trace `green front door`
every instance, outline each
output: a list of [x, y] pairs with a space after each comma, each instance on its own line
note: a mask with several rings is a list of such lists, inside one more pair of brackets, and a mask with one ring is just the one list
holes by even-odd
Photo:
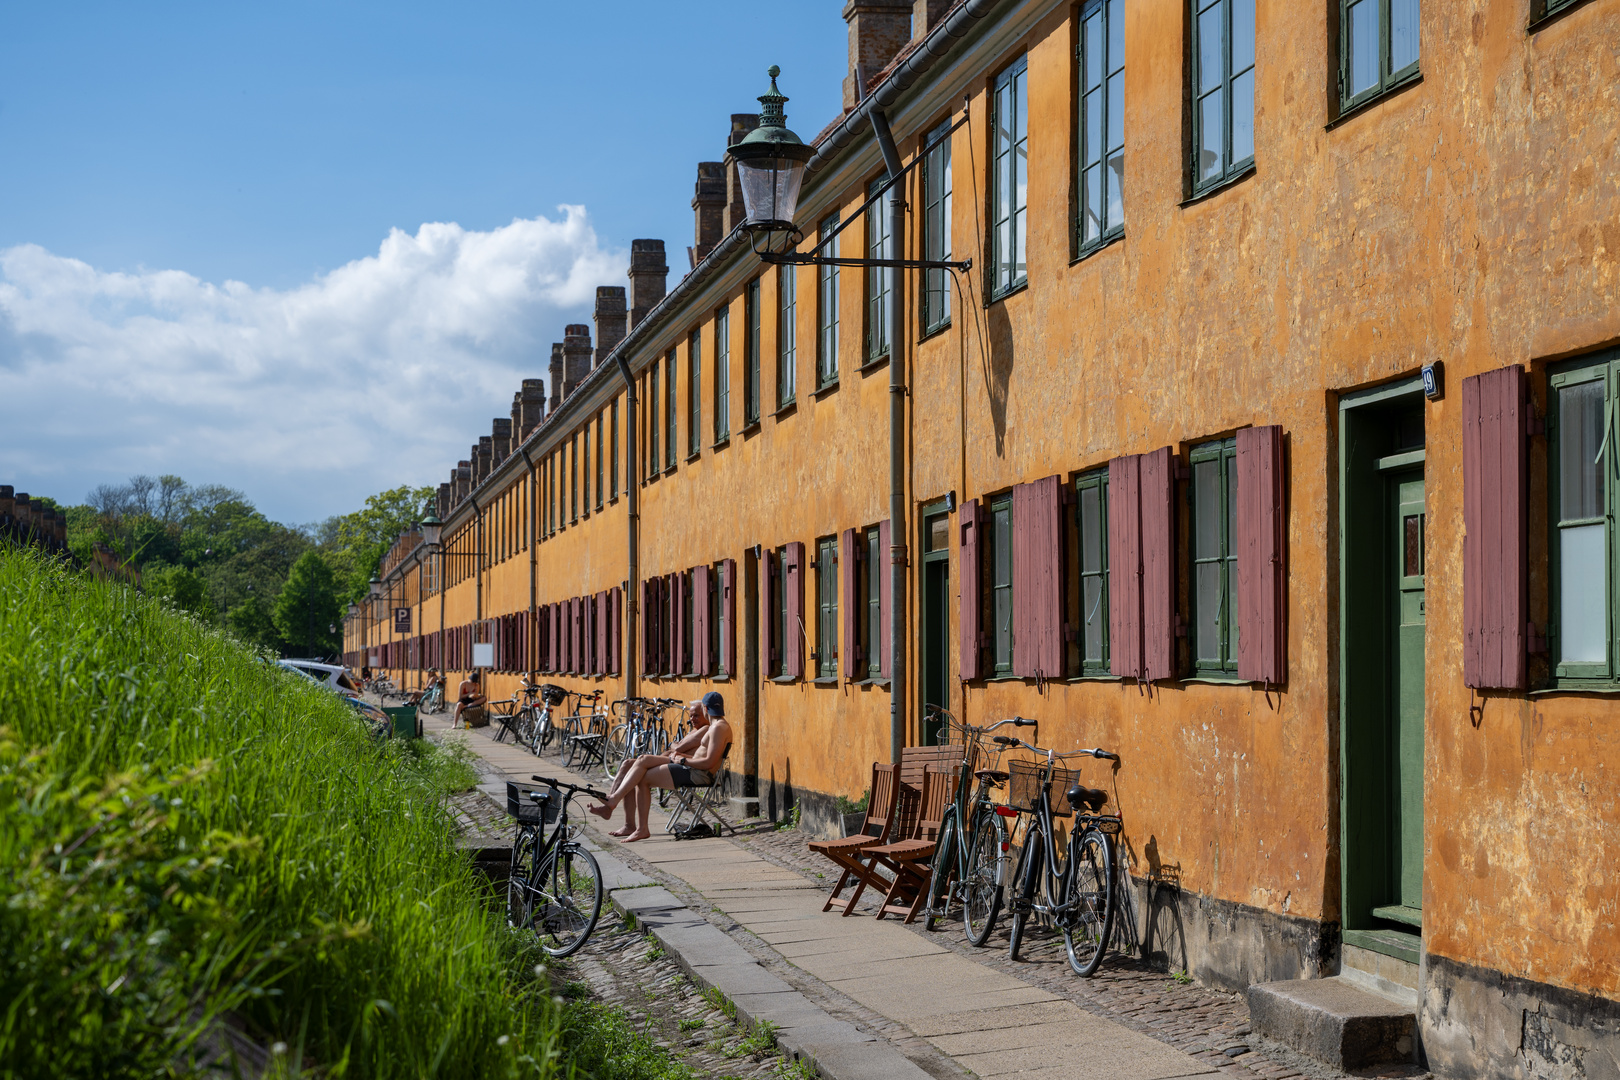
[[1391, 703], [1391, 791], [1395, 797], [1391, 876], [1392, 894], [1374, 913], [1407, 925], [1421, 925], [1423, 852], [1424, 647], [1425, 643], [1424, 544], [1425, 535], [1424, 482], [1421, 469], [1390, 475], [1389, 486], [1393, 502], [1394, 546], [1391, 601], [1394, 699]]
[[923, 728], [920, 741], [924, 745], [938, 745], [948, 737], [936, 723], [927, 720], [926, 705], [936, 705], [949, 711], [950, 707], [949, 595], [949, 517], [942, 512], [926, 517], [924, 533], [925, 551], [922, 557], [922, 585], [920, 638]]

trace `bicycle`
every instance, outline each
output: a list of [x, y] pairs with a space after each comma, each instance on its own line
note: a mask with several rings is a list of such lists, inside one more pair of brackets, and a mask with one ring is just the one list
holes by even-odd
[[429, 714], [435, 714], [442, 713], [445, 709], [443, 689], [442, 684], [436, 682], [422, 697], [419, 703], [419, 708]]
[[[1108, 793], [1078, 784], [1078, 772], [1056, 767], [1055, 762], [1080, 755], [1119, 762], [1119, 755], [1096, 748], [1063, 755], [1019, 740], [1008, 741], [1045, 757], [1045, 762], [1013, 761], [1010, 766], [1009, 806], [1022, 813], [1031, 815], [1013, 882], [1019, 891], [1013, 900], [1008, 958], [1016, 960], [1029, 917], [1033, 914], [1049, 920], [1062, 932], [1070, 965], [1079, 976], [1088, 977], [1097, 971], [1111, 937], [1116, 908], [1118, 885], [1114, 871], [1113, 837], [1121, 830], [1121, 816], [1096, 813], [1107, 802]], [[1059, 864], [1054, 817], [1077, 816], [1069, 836], [1066, 860]], [[1050, 791], [1055, 783], [1064, 785], [1063, 803], [1054, 806]]]
[[[606, 739], [606, 715], [601, 706], [603, 692], [599, 689], [591, 692], [565, 691], [566, 696], [574, 698], [574, 712], [563, 718], [564, 765], [571, 768], [577, 760], [587, 763], [593, 758], [604, 758], [603, 747], [597, 746], [587, 747], [582, 744], [588, 741], [595, 743]], [[584, 711], [587, 698], [591, 703], [588, 711]]]
[[927, 718], [942, 725], [953, 741], [960, 736], [963, 747], [962, 777], [979, 764], [973, 774], [977, 780], [970, 796], [968, 783], [957, 783], [954, 803], [946, 809], [934, 857], [924, 929], [932, 931], [937, 920], [948, 916], [953, 902], [961, 902], [965, 936], [971, 945], [983, 946], [993, 931], [1001, 909], [1009, 839], [1004, 817], [1014, 813], [996, 805], [990, 791], [1007, 783], [1008, 773], [994, 768], [1001, 752], [1017, 740], [994, 736], [995, 750], [983, 748], [984, 737], [1002, 726], [1033, 727], [1037, 721], [1015, 717], [984, 726], [966, 725], [938, 706], [928, 706]]
[[369, 691], [377, 694], [380, 700], [384, 702], [391, 696], [398, 696], [398, 689], [391, 679], [385, 676], [373, 677], [368, 686]]
[[[547, 954], [558, 959], [575, 953], [588, 939], [599, 920], [604, 890], [599, 868], [591, 852], [575, 840], [578, 830], [568, 823], [568, 804], [580, 793], [605, 801], [605, 793], [536, 775], [531, 779], [547, 786], [549, 791], [524, 790], [514, 783], [508, 782], [508, 811], [517, 821], [510, 859], [507, 893], [508, 925], [519, 930], [534, 930]], [[547, 834], [546, 825], [555, 826]]]

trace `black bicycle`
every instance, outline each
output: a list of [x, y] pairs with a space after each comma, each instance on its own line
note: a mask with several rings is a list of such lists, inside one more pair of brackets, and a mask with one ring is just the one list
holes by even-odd
[[508, 782], [508, 810], [518, 821], [511, 851], [507, 893], [508, 922], [513, 928], [536, 932], [543, 950], [552, 957], [565, 957], [575, 952], [587, 941], [599, 919], [604, 893], [599, 868], [591, 852], [575, 840], [578, 829], [568, 826], [568, 804], [580, 793], [605, 801], [608, 796], [591, 788], [566, 784], [551, 778], [532, 776], [548, 790], [533, 790]]
[[[1118, 761], [1119, 755], [1099, 749], [1079, 750], [1065, 756], [1021, 741], [1017, 744], [1045, 758], [1044, 762], [1015, 761], [1010, 764], [1009, 805], [1030, 817], [1013, 882], [1018, 893], [1012, 898], [1009, 957], [1016, 960], [1026, 925], [1032, 914], [1049, 920], [1063, 935], [1071, 968], [1082, 977], [1095, 974], [1109, 943], [1118, 902], [1112, 838], [1122, 829], [1119, 815], [1097, 813], [1108, 799], [1107, 792], [1078, 784], [1078, 772], [1056, 767], [1055, 763], [1068, 757], [1083, 756]], [[1060, 859], [1054, 817], [1076, 816], [1068, 838], [1066, 858]], [[1062, 787], [1061, 802], [1054, 803], [1051, 793], [1055, 787]]]

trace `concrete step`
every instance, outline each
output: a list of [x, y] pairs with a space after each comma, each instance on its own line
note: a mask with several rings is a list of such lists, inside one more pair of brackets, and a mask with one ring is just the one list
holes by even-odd
[[758, 817], [760, 813], [760, 799], [756, 796], [731, 796], [728, 801], [733, 815], [740, 818]]
[[1253, 1032], [1270, 1039], [1341, 1070], [1414, 1060], [1416, 1049], [1416, 1009], [1363, 989], [1340, 977], [1316, 980], [1293, 980], [1251, 985], [1247, 991]]

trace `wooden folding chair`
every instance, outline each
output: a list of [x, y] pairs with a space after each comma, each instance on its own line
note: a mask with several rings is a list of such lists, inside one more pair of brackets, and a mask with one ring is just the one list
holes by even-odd
[[891, 913], [903, 915], [906, 923], [913, 922], [927, 897], [932, 871], [931, 861], [935, 852], [946, 809], [953, 802], [960, 765], [946, 766], [930, 763], [924, 766], [924, 777], [913, 829], [909, 837], [864, 849], [859, 856], [871, 860], [869, 871], [875, 875], [878, 867], [884, 867], [893, 875], [877, 917]]
[[896, 814], [899, 792], [896, 764], [875, 764], [866, 815], [860, 831], [852, 836], [839, 839], [809, 842], [808, 847], [832, 860], [842, 871], [822, 910], [829, 910], [847, 885], [854, 883], [858, 886], [846, 904], [842, 914], [848, 917], [865, 886], [870, 882], [871, 870], [860, 861], [860, 853], [867, 848], [888, 842]]

